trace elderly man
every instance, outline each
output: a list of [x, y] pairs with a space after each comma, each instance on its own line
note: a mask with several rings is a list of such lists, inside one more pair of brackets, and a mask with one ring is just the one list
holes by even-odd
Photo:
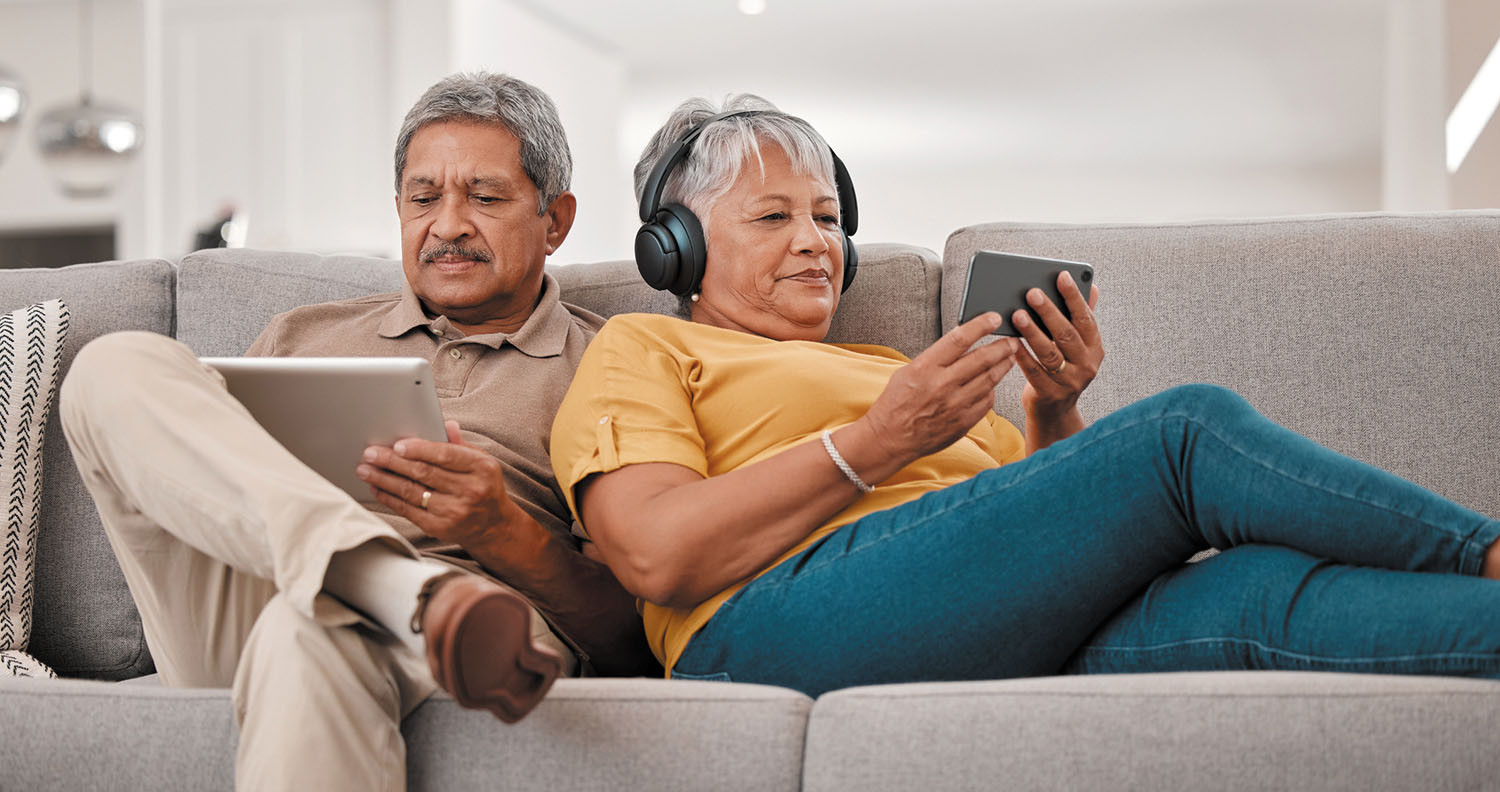
[[397, 210], [402, 230], [403, 292], [299, 308], [277, 317], [253, 344], [253, 356], [421, 356], [431, 361], [448, 428], [448, 443], [409, 439], [368, 449], [358, 471], [380, 504], [368, 509], [291, 457], [226, 391], [221, 378], [173, 339], [143, 333], [107, 335], [82, 349], [61, 391], [63, 426], [142, 616], [147, 640], [164, 683], [176, 686], [232, 686], [241, 737], [236, 773], [241, 788], [399, 789], [405, 780], [400, 719], [440, 685], [466, 706], [487, 708], [505, 721], [520, 719], [540, 700], [556, 676], [579, 668], [626, 674], [649, 670], [635, 604], [605, 567], [578, 552], [547, 455], [547, 431], [584, 348], [603, 320], [559, 301], [559, 285], [543, 270], [574, 222], [570, 152], [554, 106], [542, 91], [504, 75], [451, 76], [431, 88], [407, 114], [396, 147]]

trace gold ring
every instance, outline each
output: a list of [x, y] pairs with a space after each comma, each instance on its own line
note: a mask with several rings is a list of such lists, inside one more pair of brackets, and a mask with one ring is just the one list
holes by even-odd
[[1067, 365], [1067, 361], [1065, 359], [1056, 369], [1052, 370], [1048, 370], [1048, 375], [1055, 377], [1061, 374], [1065, 369]]
[[420, 502], [420, 508], [426, 510], [433, 493], [430, 491], [423, 491]]

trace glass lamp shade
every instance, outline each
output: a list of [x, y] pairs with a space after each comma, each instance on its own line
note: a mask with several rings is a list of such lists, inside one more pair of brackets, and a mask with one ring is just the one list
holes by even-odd
[[12, 139], [18, 130], [26, 108], [27, 96], [23, 85], [18, 77], [0, 68], [0, 160], [2, 162]]
[[117, 185], [132, 154], [142, 143], [142, 126], [127, 110], [94, 104], [86, 98], [79, 104], [51, 109], [39, 119], [36, 133], [38, 146], [44, 160], [51, 168], [64, 193], [72, 197], [84, 198], [105, 196]]

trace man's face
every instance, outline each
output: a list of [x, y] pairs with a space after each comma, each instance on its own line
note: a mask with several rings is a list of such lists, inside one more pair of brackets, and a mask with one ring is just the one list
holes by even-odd
[[476, 122], [438, 122], [420, 128], [410, 140], [397, 205], [402, 231], [402, 258], [405, 277], [429, 311], [444, 315], [464, 332], [519, 328], [539, 300], [545, 258], [561, 244], [572, 222], [573, 197], [565, 192], [540, 216], [537, 211], [540, 193], [521, 167], [520, 141], [502, 125]]

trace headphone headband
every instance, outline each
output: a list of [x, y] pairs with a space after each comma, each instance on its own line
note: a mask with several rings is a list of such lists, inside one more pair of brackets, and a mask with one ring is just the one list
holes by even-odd
[[649, 222], [659, 207], [667, 176], [685, 159], [690, 152], [693, 143], [707, 127], [718, 121], [733, 117], [749, 115], [761, 115], [767, 111], [758, 110], [740, 110], [718, 113], [691, 127], [682, 135], [669, 153], [658, 161], [647, 180], [642, 193], [639, 215], [642, 222]]
[[[736, 110], [715, 114], [696, 124], [683, 133], [673, 146], [653, 167], [642, 189], [640, 211], [641, 226], [635, 239], [635, 257], [642, 277], [652, 287], [683, 295], [695, 291], [701, 281], [706, 260], [705, 239], [699, 219], [684, 206], [674, 203], [663, 206], [661, 202], [668, 176], [688, 155], [695, 140], [712, 124], [731, 117], [770, 114], [765, 110]], [[826, 143], [833, 165], [835, 186], [839, 203], [844, 273], [840, 291], [847, 290], [857, 270], [857, 252], [850, 238], [858, 228], [858, 210], [852, 183], [844, 163]]]

